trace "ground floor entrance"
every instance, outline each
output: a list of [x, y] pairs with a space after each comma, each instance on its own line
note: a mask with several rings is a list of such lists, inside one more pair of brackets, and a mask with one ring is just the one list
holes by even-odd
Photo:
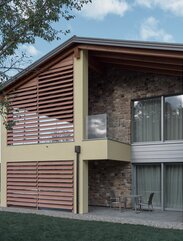
[[155, 207], [158, 207], [162, 209], [173, 210], [183, 210], [183, 163], [164, 163], [154, 164], [137, 164], [133, 166], [134, 174], [134, 192], [143, 196], [147, 200], [150, 193], [154, 191], [154, 198], [153, 202]]

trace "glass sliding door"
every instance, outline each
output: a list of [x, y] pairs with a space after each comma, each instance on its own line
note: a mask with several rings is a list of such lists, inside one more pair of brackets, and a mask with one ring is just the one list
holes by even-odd
[[161, 166], [158, 164], [154, 164], [150, 165], [137, 165], [136, 168], [136, 181], [137, 187], [136, 185], [137, 190], [137, 194], [142, 195], [142, 196], [145, 201], [148, 200], [149, 196], [151, 192], [154, 192], [153, 205], [159, 207], [161, 206]]
[[169, 208], [182, 210], [183, 208], [183, 165], [182, 163], [180, 164], [171, 164], [165, 165], [165, 178], [164, 182], [165, 192], [164, 191], [165, 199], [165, 208]]
[[161, 98], [153, 98], [155, 99], [151, 99], [136, 101], [134, 101], [133, 105], [133, 142], [143, 142], [160, 141], [161, 137]]

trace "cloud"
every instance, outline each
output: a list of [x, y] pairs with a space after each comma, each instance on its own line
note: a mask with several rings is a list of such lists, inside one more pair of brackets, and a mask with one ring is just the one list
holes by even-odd
[[28, 54], [32, 56], [36, 56], [39, 55], [40, 51], [37, 49], [32, 45], [24, 45], [23, 47]]
[[123, 16], [126, 11], [129, 10], [129, 6], [127, 2], [124, 0], [93, 0], [92, 3], [87, 3], [89, 4], [84, 5], [83, 9], [81, 10], [81, 14], [86, 17], [89, 18], [97, 20], [102, 20], [109, 14], [114, 14], [119, 16]]
[[178, 16], [183, 16], [183, 0], [136, 0], [136, 4], [150, 8], [158, 7], [165, 11], [168, 11]]
[[168, 33], [163, 29], [159, 27], [159, 22], [156, 18], [152, 17], [148, 17], [142, 24], [140, 30], [140, 37], [141, 39], [146, 41], [147, 40], [159, 41], [168, 42], [173, 42], [174, 40], [172, 35]]

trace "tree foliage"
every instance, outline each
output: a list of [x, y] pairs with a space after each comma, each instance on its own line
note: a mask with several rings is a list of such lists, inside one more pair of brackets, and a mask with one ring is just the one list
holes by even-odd
[[57, 30], [52, 27], [50, 23], [58, 22], [60, 18], [65, 18], [63, 19], [69, 20], [74, 17], [73, 10], [81, 10], [83, 4], [87, 3], [87, 0], [36, 0], [0, 0], [0, 36], [1, 40], [0, 47], [0, 56], [13, 55], [20, 44], [31, 43], [31, 44], [35, 43], [35, 38], [38, 37], [45, 39], [43, 40], [51, 41], [58, 37], [58, 33], [65, 33], [64, 30]]
[[[56, 39], [59, 39], [62, 34], [68, 33], [68, 29], [55, 29], [53, 24], [61, 20], [65, 21], [74, 18], [74, 11], [80, 11], [84, 4], [92, 1], [90, 0], [0, 0], [0, 91], [2, 87], [2, 82], [8, 79], [8, 72], [13, 70], [20, 71], [22, 70], [22, 64], [26, 59], [26, 55], [24, 51], [22, 51], [22, 46], [26, 44], [35, 44], [36, 38], [40, 38], [50, 42]], [[7, 100], [5, 100], [0, 102], [0, 114], [3, 115], [7, 114], [7, 111], [2, 111], [7, 108]]]

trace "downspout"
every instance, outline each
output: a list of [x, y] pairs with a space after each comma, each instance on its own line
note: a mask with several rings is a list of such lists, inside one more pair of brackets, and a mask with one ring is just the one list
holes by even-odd
[[80, 213], [79, 212], [79, 159], [80, 161], [79, 157], [81, 152], [81, 146], [75, 146], [76, 160], [76, 214]]

